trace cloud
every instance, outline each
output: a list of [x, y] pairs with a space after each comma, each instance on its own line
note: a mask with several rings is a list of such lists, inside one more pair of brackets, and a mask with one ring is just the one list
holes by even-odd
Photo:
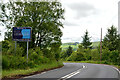
[[68, 4], [68, 7], [74, 11], [76, 12], [76, 14], [75, 18], [77, 19], [85, 17], [98, 13], [98, 11], [93, 5], [83, 2], [85, 3], [81, 2], [83, 3], [72, 3]]
[[[82, 43], [83, 40], [82, 37], [66, 37], [68, 38], [64, 37], [64, 39], [62, 36], [62, 41], [63, 43], [72, 42], [78, 42]], [[95, 36], [93, 36], [90, 41], [93, 42], [100, 41], [100, 38], [99, 38]]]
[[82, 38], [80, 37], [69, 37], [65, 38], [66, 37], [62, 38], [62, 42], [64, 43], [71, 42], [81, 42], [82, 40]]
[[77, 24], [74, 22], [66, 20], [66, 21], [63, 22], [64, 26], [79, 26], [79, 24]]

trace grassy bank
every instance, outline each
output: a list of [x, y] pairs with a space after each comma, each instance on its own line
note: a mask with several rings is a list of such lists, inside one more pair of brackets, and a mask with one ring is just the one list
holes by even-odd
[[63, 66], [63, 63], [61, 62], [54, 62], [47, 64], [43, 64], [39, 65], [34, 68], [24, 69], [26, 70], [22, 69], [14, 70], [15, 69], [7, 70], [3, 70], [2, 72], [2, 76], [3, 80], [5, 78], [18, 78], [24, 76], [33, 74], [43, 72], [41, 71], [46, 71], [52, 69]]
[[[64, 61], [64, 62], [71, 63], [91, 63], [98, 64], [105, 64], [105, 61], [101, 61], [102, 62], [100, 63], [100, 61]], [[119, 69], [120, 69], [120, 66], [116, 65], [113, 65], [112, 63], [110, 64], [106, 64], [109, 65], [114, 66], [115, 67]]]

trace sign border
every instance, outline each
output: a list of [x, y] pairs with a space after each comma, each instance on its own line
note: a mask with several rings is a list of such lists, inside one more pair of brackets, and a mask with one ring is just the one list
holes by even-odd
[[[28, 40], [30, 42], [32, 38], [32, 27], [14, 27], [12, 28], [12, 40], [15, 41], [27, 42]], [[13, 30], [15, 30], [13, 28], [21, 29], [27, 29], [27, 28], [31, 30], [30, 33], [30, 39], [14, 39], [13, 36]]]

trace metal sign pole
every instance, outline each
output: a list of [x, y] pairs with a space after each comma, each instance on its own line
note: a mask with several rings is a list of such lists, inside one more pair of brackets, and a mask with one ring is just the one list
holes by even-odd
[[16, 53], [17, 41], [15, 41], [15, 56], [16, 54]]
[[28, 44], [29, 42], [27, 40], [27, 63], [28, 61], [28, 47], [29, 45]]
[[[29, 42], [31, 39], [31, 29], [33, 28], [29, 27], [13, 27], [13, 32], [12, 37], [13, 35], [13, 39], [15, 42], [15, 53], [16, 53], [17, 41], [25, 41], [26, 42], [27, 40], [27, 52], [26, 50], [27, 54], [27, 63], [28, 61], [28, 54]], [[17, 54], [15, 54], [15, 55], [16, 55]]]

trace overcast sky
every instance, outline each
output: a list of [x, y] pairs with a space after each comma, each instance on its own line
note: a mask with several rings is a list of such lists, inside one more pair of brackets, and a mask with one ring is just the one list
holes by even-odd
[[106, 33], [108, 28], [112, 26], [113, 24], [117, 29], [118, 27], [118, 4], [119, 0], [61, 0], [61, 2], [63, 6], [64, 10], [65, 8], [65, 13], [64, 28], [62, 29], [63, 33], [62, 41], [63, 43], [70, 42], [81, 42], [82, 40], [81, 36], [83, 36], [86, 30], [87, 29], [89, 33], [89, 36], [92, 36], [91, 41], [98, 41], [100, 40], [100, 36], [101, 28], [103, 29], [103, 38]]
[[[63, 32], [62, 41], [63, 43], [70, 42], [81, 42], [82, 40], [82, 38], [81, 38], [84, 34], [86, 30], [87, 29], [89, 33], [89, 36], [93, 37], [91, 39], [92, 42], [97, 41], [101, 40], [100, 39], [100, 33], [101, 27], [103, 30], [103, 38], [106, 33], [108, 28], [112, 26], [113, 24], [117, 29], [118, 27], [118, 1], [120, 0], [60, 0], [60, 3], [61, 1], [63, 7], [65, 10], [64, 17], [65, 15], [65, 20], [63, 21], [64, 27], [62, 30]], [[5, 29], [2, 27], [0, 27], [0, 30], [2, 30], [2, 36], [0, 36], [0, 41], [3, 40], [4, 37], [3, 32], [5, 32]]]

